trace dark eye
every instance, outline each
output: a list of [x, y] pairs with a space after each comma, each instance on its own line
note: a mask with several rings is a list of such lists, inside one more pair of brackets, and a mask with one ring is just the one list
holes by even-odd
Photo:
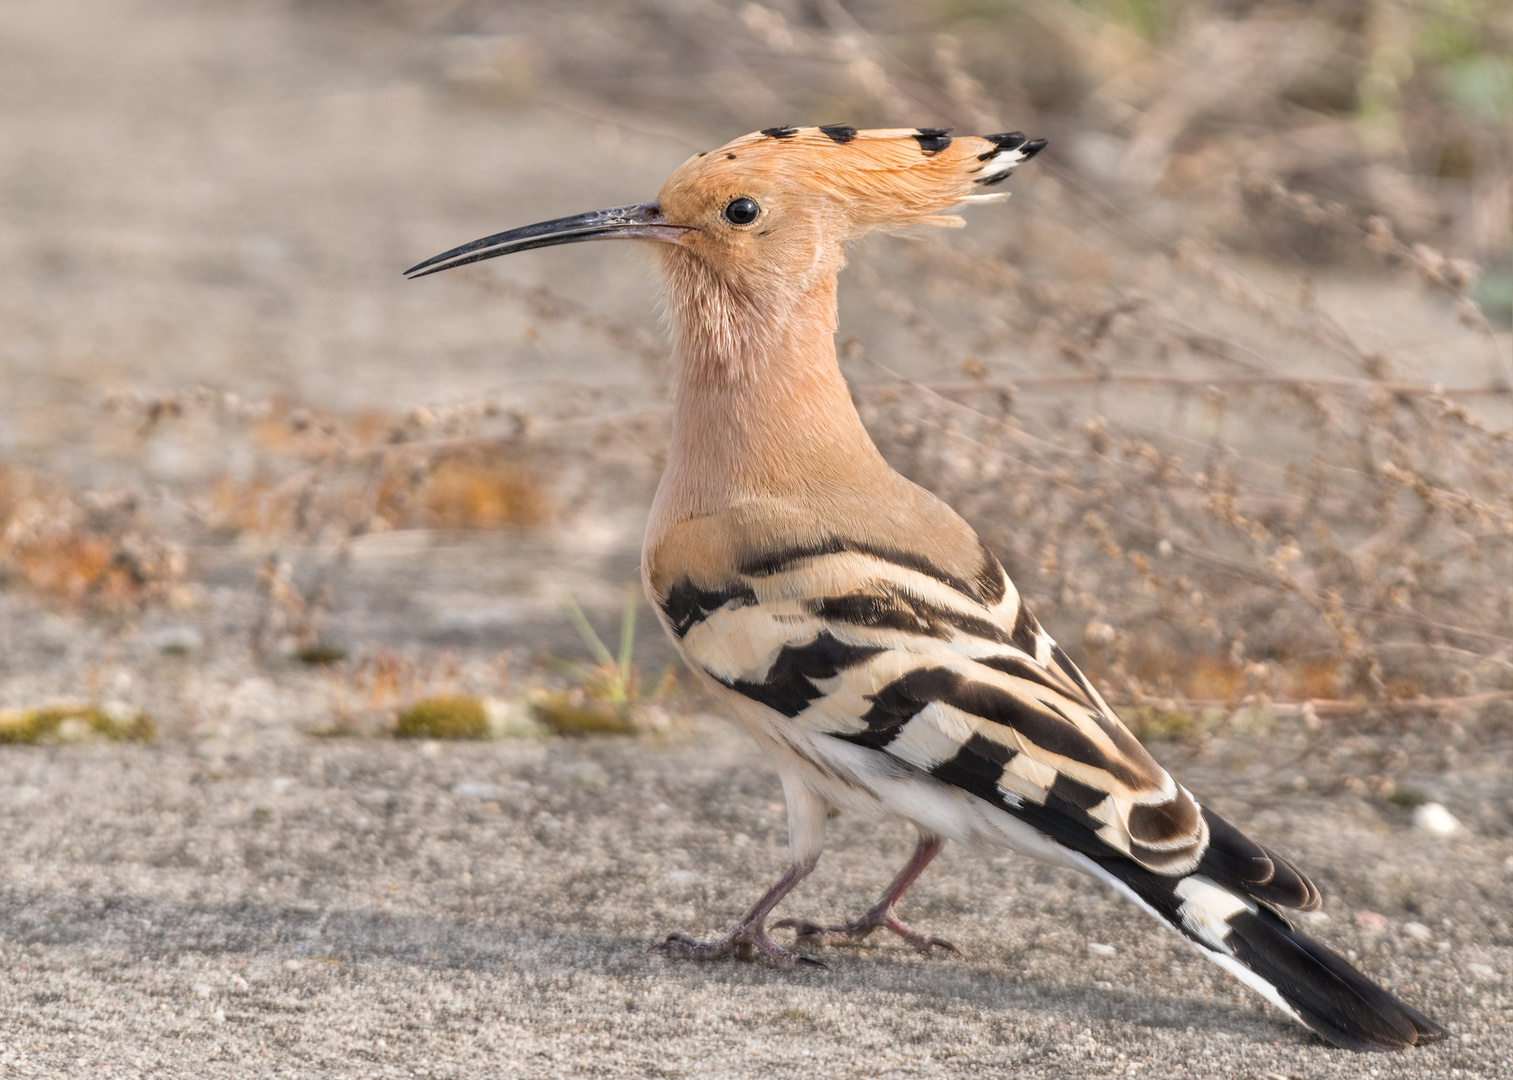
[[758, 204], [749, 197], [742, 196], [734, 199], [724, 208], [723, 215], [727, 221], [735, 225], [742, 226], [750, 224], [755, 221], [761, 211]]

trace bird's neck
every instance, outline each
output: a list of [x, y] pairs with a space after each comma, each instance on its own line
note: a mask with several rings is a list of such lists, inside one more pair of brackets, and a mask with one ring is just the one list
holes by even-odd
[[677, 374], [672, 446], [653, 515], [664, 526], [683, 519], [715, 514], [751, 500], [797, 498], [805, 501], [891, 472], [858, 418], [835, 354], [836, 280], [832, 272], [798, 295], [740, 289], [691, 267], [673, 265], [667, 275], [676, 346]]

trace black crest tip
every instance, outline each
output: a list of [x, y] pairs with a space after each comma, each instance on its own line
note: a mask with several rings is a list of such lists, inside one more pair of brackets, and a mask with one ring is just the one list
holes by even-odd
[[850, 125], [838, 124], [840, 125], [823, 125], [819, 127], [820, 131], [837, 144], [844, 144], [854, 139], [857, 134], [857, 129]]
[[760, 134], [775, 139], [785, 139], [790, 138], [795, 135], [799, 130], [795, 127], [785, 125], [765, 129], [761, 129]]
[[986, 140], [994, 144], [994, 148], [978, 156], [978, 160], [983, 161], [990, 160], [1005, 151], [1011, 151], [1020, 147], [1026, 142], [1027, 138], [1021, 131], [981, 136]]
[[932, 155], [950, 147], [952, 140], [948, 134], [951, 128], [917, 128], [914, 137], [918, 142], [922, 151], [928, 155]]

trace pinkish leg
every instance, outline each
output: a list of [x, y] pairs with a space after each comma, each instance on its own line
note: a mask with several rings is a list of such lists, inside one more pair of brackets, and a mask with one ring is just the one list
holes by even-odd
[[766, 919], [776, 905], [805, 877], [813, 870], [818, 861], [818, 854], [806, 860], [792, 864], [780, 878], [732, 928], [725, 937], [709, 942], [703, 942], [682, 933], [674, 933], [651, 949], [671, 958], [709, 961], [732, 955], [743, 962], [760, 960], [778, 967], [789, 968], [803, 966], [825, 968], [826, 964], [807, 957], [799, 956], [780, 946], [769, 937], [764, 925]]
[[822, 946], [838, 946], [859, 945], [878, 929], [886, 929], [896, 934], [921, 953], [928, 954], [937, 947], [959, 954], [959, 950], [945, 939], [920, 935], [898, 919], [895, 913], [897, 903], [944, 847], [946, 842], [942, 837], [922, 835], [916, 848], [908, 861], [895, 877], [883, 895], [864, 915], [841, 926], [824, 926], [804, 920], [784, 919], [774, 924], [774, 928], [793, 928], [797, 941]]

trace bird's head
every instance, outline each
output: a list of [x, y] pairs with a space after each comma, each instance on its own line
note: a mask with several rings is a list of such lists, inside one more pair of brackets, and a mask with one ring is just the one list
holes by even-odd
[[786, 291], [808, 287], [818, 274], [833, 274], [841, 266], [843, 241], [874, 228], [896, 229], [918, 224], [960, 225], [960, 219], [941, 214], [955, 205], [1003, 197], [991, 187], [1006, 177], [1011, 167], [1034, 156], [1046, 143], [1016, 133], [952, 138], [943, 128], [859, 130], [846, 126], [764, 129], [687, 160], [662, 186], [657, 201], [602, 210], [513, 229], [466, 244], [421, 263], [405, 273], [413, 277], [532, 248], [599, 239], [659, 240], [681, 254], [671, 255], [673, 266], [695, 264], [700, 272], [747, 291], [765, 292], [781, 283]]
[[801, 291], [811, 286], [816, 275], [831, 275], [841, 266], [844, 242], [874, 228], [897, 229], [919, 224], [960, 225], [961, 219], [941, 213], [961, 203], [1004, 198], [990, 186], [1008, 175], [1009, 167], [1034, 155], [1045, 143], [1030, 143], [1019, 133], [995, 136], [953, 138], [943, 129], [892, 129], [860, 131], [845, 126], [765, 129], [688, 160], [664, 183], [657, 200], [666, 221], [691, 227], [678, 239], [678, 246], [725, 280], [758, 286], [781, 283]]
[[601, 210], [518, 228], [468, 243], [409, 269], [411, 278], [531, 248], [602, 239], [655, 240], [662, 254], [673, 328], [681, 356], [711, 362], [684, 366], [684, 370], [716, 370], [744, 378], [759, 373], [772, 356], [790, 352], [794, 333], [811, 342], [827, 341], [835, 326], [834, 279], [844, 263], [844, 242], [873, 228], [898, 229], [918, 224], [959, 225], [961, 220], [941, 213], [959, 204], [1002, 198], [992, 187], [1046, 144], [1018, 133], [951, 138], [944, 129], [892, 129], [860, 131], [844, 126], [764, 129], [687, 160], [664, 184], [656, 201]]

